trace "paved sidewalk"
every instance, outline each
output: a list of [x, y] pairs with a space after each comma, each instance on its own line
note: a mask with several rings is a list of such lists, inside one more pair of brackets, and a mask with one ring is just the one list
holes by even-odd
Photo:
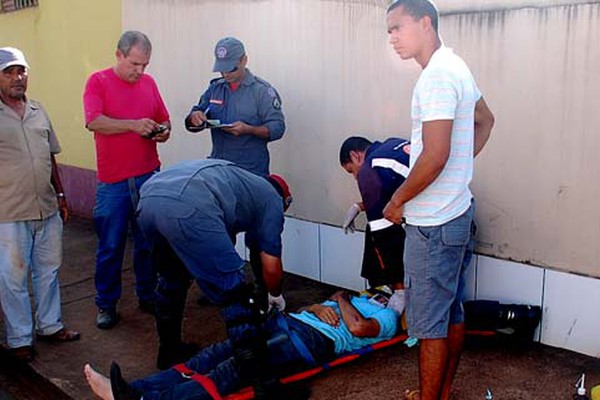
[[[121, 322], [112, 330], [104, 331], [95, 328], [96, 308], [94, 304], [94, 265], [96, 238], [90, 220], [73, 219], [65, 228], [64, 263], [61, 269], [63, 316], [67, 326], [79, 330], [82, 335], [81, 341], [62, 344], [36, 343], [37, 359], [29, 365], [33, 371], [54, 384], [69, 398], [80, 400], [93, 399], [82, 373], [83, 365], [88, 362], [105, 374], [112, 360], [119, 361], [126, 379], [135, 379], [154, 372], [157, 341], [152, 317], [139, 311], [135, 300], [130, 256], [125, 260], [123, 297], [119, 307]], [[518, 350], [479, 341], [469, 346], [461, 362], [456, 380], [454, 398], [458, 400], [479, 400], [484, 398], [486, 386], [492, 387], [494, 399], [507, 400], [561, 400], [570, 398], [574, 392], [573, 385], [583, 371], [589, 386], [600, 383], [600, 359], [535, 344], [528, 350]], [[417, 387], [417, 350], [398, 346], [368, 356], [352, 364], [333, 370], [311, 380], [312, 399], [327, 400], [402, 399], [403, 390]], [[216, 307], [196, 304], [200, 293], [194, 286], [188, 298], [184, 330], [186, 339], [204, 345], [224, 338], [224, 330]], [[284, 286], [289, 310], [323, 299], [336, 288], [293, 276], [287, 276]], [[2, 324], [0, 335], [4, 341], [4, 328]]]

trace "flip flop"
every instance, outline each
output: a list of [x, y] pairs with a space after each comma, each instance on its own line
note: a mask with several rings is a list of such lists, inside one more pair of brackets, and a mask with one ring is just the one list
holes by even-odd
[[405, 393], [405, 399], [408, 400], [420, 400], [420, 390], [406, 390]]

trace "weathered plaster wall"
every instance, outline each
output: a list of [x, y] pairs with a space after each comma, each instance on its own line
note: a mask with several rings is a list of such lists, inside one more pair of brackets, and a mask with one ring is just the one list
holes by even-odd
[[[442, 14], [441, 31], [447, 45], [454, 48], [467, 61], [498, 120], [492, 140], [476, 162], [476, 175], [472, 186], [479, 202], [477, 216], [480, 225], [479, 252], [499, 257], [598, 276], [600, 218], [596, 201], [599, 196], [600, 163], [596, 157], [600, 136], [595, 133], [600, 124], [599, 101], [600, 78], [596, 72], [600, 61], [600, 6], [597, 2], [467, 1], [438, 1]], [[289, 129], [283, 140], [271, 145], [273, 170], [287, 175], [296, 193], [291, 215], [310, 220], [341, 225], [345, 208], [358, 197], [353, 180], [339, 168], [336, 158], [340, 142], [349, 134], [362, 133], [377, 139], [392, 135], [408, 135], [410, 92], [420, 71], [414, 62], [402, 62], [388, 48], [385, 21], [386, 1], [263, 0], [257, 1], [126, 0], [123, 4], [123, 27], [145, 30], [154, 41], [155, 49], [150, 71], [156, 76], [173, 116], [175, 127], [173, 140], [160, 151], [166, 164], [207, 155], [211, 145], [206, 135], [194, 136], [184, 132], [182, 119], [211, 78], [212, 52], [215, 41], [226, 35], [236, 35], [245, 41], [252, 71], [273, 83], [282, 94]]]

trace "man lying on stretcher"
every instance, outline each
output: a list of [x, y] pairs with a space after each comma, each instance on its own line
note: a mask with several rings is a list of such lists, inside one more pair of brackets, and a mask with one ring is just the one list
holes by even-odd
[[[397, 313], [375, 298], [355, 297], [343, 291], [338, 291], [325, 302], [302, 308], [298, 313], [271, 315], [264, 324], [264, 332], [268, 339], [269, 354], [268, 365], [281, 377], [321, 364], [341, 354], [392, 338], [396, 333], [399, 317]], [[205, 348], [183, 365], [129, 383], [125, 382], [116, 363], [111, 364], [110, 378], [102, 375], [86, 363], [84, 372], [89, 385], [96, 395], [105, 400], [141, 400], [167, 399], [210, 399], [214, 398], [209, 392], [216, 389], [221, 396], [232, 393], [252, 383], [240, 374], [233, 357], [233, 348], [227, 340]], [[298, 391], [298, 398], [307, 399], [309, 394]], [[209, 378], [207, 382], [201, 375]]]

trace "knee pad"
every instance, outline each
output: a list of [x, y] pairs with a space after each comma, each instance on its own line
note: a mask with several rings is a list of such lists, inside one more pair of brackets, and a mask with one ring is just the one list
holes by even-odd
[[228, 337], [232, 344], [234, 352], [234, 357], [239, 366], [242, 379], [253, 381], [260, 380], [268, 374], [267, 356], [268, 352], [263, 328], [266, 312], [260, 307], [255, 295], [252, 285], [243, 285], [225, 294], [224, 301], [221, 305], [221, 314], [225, 322]]

